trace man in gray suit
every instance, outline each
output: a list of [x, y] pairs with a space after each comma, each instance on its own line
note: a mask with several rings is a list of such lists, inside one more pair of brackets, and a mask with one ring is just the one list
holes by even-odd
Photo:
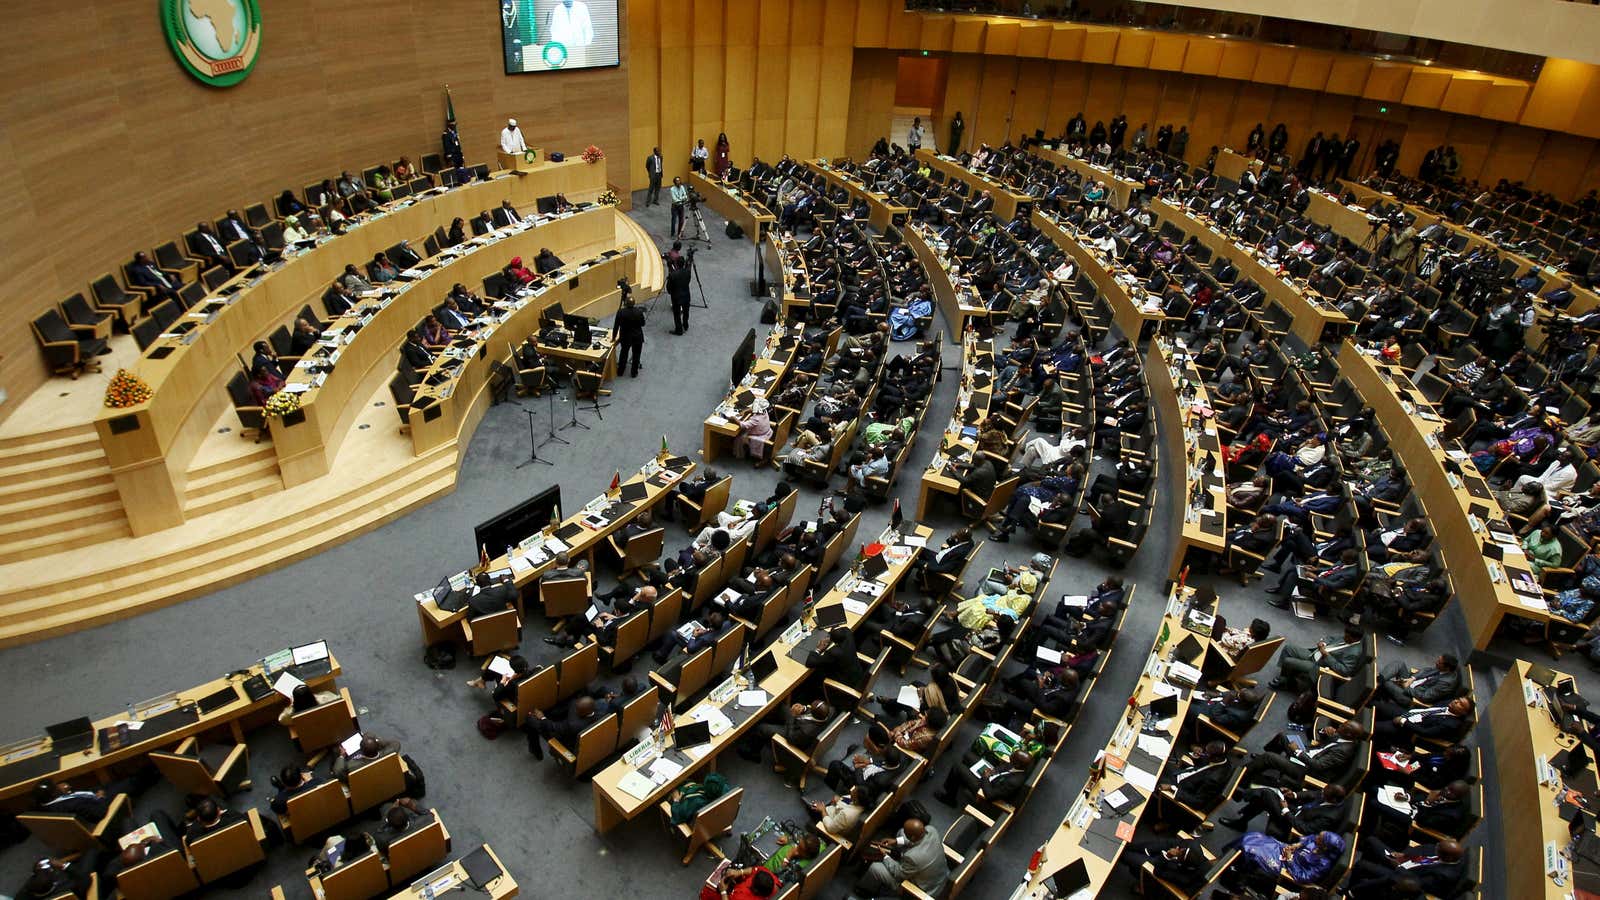
[[1363, 657], [1362, 631], [1359, 626], [1347, 625], [1341, 637], [1330, 636], [1318, 642], [1315, 647], [1307, 648], [1285, 646], [1279, 656], [1279, 675], [1270, 682], [1270, 687], [1277, 689], [1291, 688], [1298, 691], [1305, 688], [1308, 682], [1314, 682], [1320, 668], [1327, 668], [1347, 677], [1360, 665]]
[[874, 842], [873, 847], [883, 853], [883, 857], [869, 866], [855, 884], [855, 894], [866, 897], [899, 897], [901, 881], [908, 880], [929, 896], [940, 896], [948, 880], [949, 868], [939, 832], [919, 819], [911, 818], [906, 821], [897, 837]]
[[[1279, 786], [1298, 787], [1308, 775], [1325, 782], [1338, 782], [1348, 773], [1355, 759], [1359, 743], [1369, 737], [1362, 725], [1353, 719], [1337, 725], [1324, 727], [1313, 742], [1299, 748], [1282, 734], [1276, 736], [1265, 745], [1262, 752], [1253, 755], [1245, 767], [1244, 782], [1248, 784], [1275, 783]], [[1265, 779], [1261, 776], [1276, 773]]]
[[1426, 706], [1439, 705], [1461, 693], [1462, 685], [1459, 663], [1456, 657], [1450, 654], [1443, 654], [1436, 659], [1433, 667], [1419, 670], [1408, 667], [1403, 662], [1397, 663], [1381, 674], [1378, 687], [1381, 693], [1396, 704], [1409, 706], [1414, 701], [1419, 701]]

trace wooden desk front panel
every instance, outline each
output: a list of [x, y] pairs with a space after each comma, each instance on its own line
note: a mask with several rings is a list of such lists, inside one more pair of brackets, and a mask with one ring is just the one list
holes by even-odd
[[1151, 200], [1150, 207], [1162, 219], [1171, 222], [1188, 236], [1192, 236], [1211, 249], [1214, 255], [1226, 257], [1239, 269], [1241, 277], [1250, 279], [1264, 290], [1268, 298], [1286, 310], [1292, 318], [1291, 331], [1309, 346], [1320, 342], [1325, 326], [1329, 324], [1348, 325], [1350, 321], [1342, 312], [1316, 304], [1245, 250], [1190, 216], [1182, 209], [1161, 200]]
[[[578, 275], [576, 288], [569, 287], [571, 281], [564, 281], [549, 287], [498, 327], [483, 346], [485, 351], [464, 362], [455, 380], [452, 395], [435, 404], [442, 412], [430, 421], [425, 420], [423, 412], [414, 410], [411, 417], [411, 434], [415, 453], [421, 455], [460, 438], [474, 426], [487, 407], [488, 397], [483, 393], [494, 361], [505, 362], [512, 346], [536, 331], [540, 313], [557, 301], [568, 311], [577, 310], [619, 292], [615, 282], [624, 274], [633, 276], [634, 254], [631, 250], [605, 260]], [[536, 235], [530, 242], [538, 243]], [[578, 225], [579, 230], [590, 226]]]
[[992, 211], [1000, 220], [1002, 224], [1008, 223], [1013, 219], [1020, 204], [1031, 202], [1032, 198], [1024, 194], [1018, 194], [984, 176], [969, 170], [953, 160], [943, 158], [926, 149], [919, 149], [916, 155], [919, 160], [944, 173], [949, 178], [967, 183], [972, 189], [967, 198], [969, 202], [976, 197], [978, 191], [988, 191], [994, 201]]
[[[745, 203], [743, 191], [737, 197], [728, 186], [712, 180], [699, 173], [690, 173], [688, 185], [705, 197], [705, 205], [724, 218], [739, 225], [744, 231], [746, 237], [753, 241], [759, 238], [759, 224], [775, 222], [775, 216], [768, 212], [759, 211]], [[687, 209], [685, 215], [693, 215]]]
[[1100, 182], [1106, 186], [1115, 208], [1122, 209], [1127, 207], [1130, 198], [1134, 192], [1142, 190], [1142, 184], [1114, 174], [1108, 170], [1092, 165], [1086, 161], [1056, 150], [1038, 146], [1033, 152], [1041, 158], [1060, 166], [1073, 170], [1085, 179], [1093, 179]]
[[396, 362], [397, 349], [407, 332], [442, 302], [455, 283], [463, 283], [469, 290], [480, 291], [483, 278], [496, 273], [515, 255], [530, 261], [545, 246], [572, 263], [572, 251], [593, 247], [612, 238], [616, 213], [611, 207], [598, 207], [524, 230], [492, 244], [478, 248], [427, 275], [396, 296], [388, 306], [376, 312], [350, 343], [341, 348], [339, 360], [321, 386], [301, 395], [305, 421], [286, 428], [281, 421], [273, 422], [272, 441], [286, 485], [291, 487], [327, 473], [360, 407], [354, 396], [376, 365]]
[[[1492, 581], [1482, 549], [1482, 538], [1473, 532], [1467, 517], [1472, 498], [1451, 485], [1440, 454], [1428, 445], [1425, 435], [1439, 427], [1409, 415], [1391, 386], [1382, 379], [1372, 358], [1357, 351], [1354, 344], [1346, 340], [1339, 353], [1339, 369], [1376, 416], [1429, 519], [1455, 588], [1455, 602], [1460, 605], [1476, 648], [1485, 650], [1505, 613], [1522, 608], [1507, 584]], [[1493, 510], [1493, 499], [1483, 502]]]
[[1569, 840], [1568, 825], [1562, 820], [1555, 802], [1557, 787], [1540, 784], [1538, 757], [1550, 758], [1566, 747], [1557, 740], [1559, 733], [1549, 715], [1543, 708], [1531, 708], [1525, 703], [1524, 685], [1528, 683], [1529, 662], [1517, 659], [1490, 703], [1489, 718], [1494, 744], [1494, 779], [1500, 793], [1502, 820], [1507, 826], [1500, 829], [1506, 878], [1507, 896], [1521, 898], [1541, 897], [1556, 900], [1570, 896], [1570, 885], [1557, 885], [1545, 874], [1544, 847], [1552, 842], [1563, 847]]

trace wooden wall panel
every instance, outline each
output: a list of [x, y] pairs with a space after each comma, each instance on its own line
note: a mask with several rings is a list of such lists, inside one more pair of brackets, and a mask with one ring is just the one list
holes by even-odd
[[1256, 69], [1259, 56], [1259, 48], [1255, 45], [1241, 41], [1227, 41], [1222, 43], [1221, 59], [1217, 71], [1218, 77], [1243, 80], [1251, 78]]
[[970, 126], [976, 141], [998, 146], [1008, 139], [1015, 102], [1017, 60], [1010, 57], [996, 57], [984, 56], [982, 60], [977, 105], [981, 115]]
[[1330, 93], [1360, 96], [1372, 69], [1372, 62], [1364, 57], [1337, 56], [1332, 61], [1325, 90]]
[[985, 31], [983, 51], [988, 54], [1008, 56], [1016, 56], [1020, 35], [1020, 23], [1013, 21], [997, 21], [990, 24]]
[[1423, 70], [1412, 70], [1401, 99], [1406, 105], [1428, 108], [1437, 108], [1441, 103], [1452, 80], [1450, 72]]
[[1286, 82], [1289, 87], [1320, 92], [1326, 88], [1332, 71], [1333, 54], [1304, 50], [1297, 50], [1294, 55], [1293, 63]]
[[1113, 63], [1120, 32], [1116, 29], [1093, 27], [1085, 28], [1082, 58], [1084, 62], [1107, 64]]
[[1207, 76], [1215, 76], [1219, 73], [1226, 43], [1218, 39], [1206, 37], [1193, 37], [1188, 40], [1188, 46], [1184, 58], [1183, 69], [1185, 73]]
[[855, 35], [855, 47], [883, 47], [887, 45], [890, 0], [857, 0]]
[[1114, 59], [1116, 65], [1126, 67], [1145, 68], [1149, 63], [1154, 45], [1154, 35], [1148, 32], [1132, 31], [1123, 34], [1118, 42]]
[[1017, 55], [1034, 58], [1046, 58], [1049, 54], [1049, 49], [1054, 29], [1049, 23], [1037, 22], [1026, 22], [1021, 25], [1017, 46]]
[[[72, 4], [8, 4], [0, 42], [0, 78], [6, 97], [0, 160], [15, 186], [0, 205], [0, 245], [6, 254], [0, 285], [15, 321], [0, 337], [0, 385], [14, 401], [0, 406], [0, 418], [49, 378], [26, 321], [144, 248], [175, 237], [198, 221], [347, 170], [437, 151], [444, 118], [444, 84], [451, 86], [465, 153], [470, 162], [491, 162], [505, 117], [517, 116], [530, 143], [575, 155], [591, 142], [605, 150], [607, 178], [626, 189], [643, 158], [633, 150], [630, 53], [624, 24], [619, 67], [548, 74], [505, 76], [495, 7], [476, 0], [396, 0], [377, 11], [369, 6], [290, 0], [267, 3], [261, 55], [251, 76], [233, 88], [212, 90], [187, 75], [175, 61], [162, 34], [154, 4], [109, 0], [85, 0]], [[369, 49], [375, 17], [382, 17], [381, 44]], [[630, 21], [630, 4], [621, 0], [618, 18]]]
[[1128, 120], [1128, 133], [1126, 139], [1129, 143], [1142, 124], [1150, 125], [1148, 137], [1153, 142], [1155, 127], [1156, 110], [1166, 74], [1144, 69], [1130, 69], [1125, 72], [1121, 110]]
[[1190, 38], [1180, 35], [1155, 34], [1149, 62], [1151, 68], [1168, 71], [1181, 71], [1184, 67], [1186, 52], [1191, 42]]
[[1530, 172], [1526, 180], [1530, 187], [1564, 197], [1574, 196], [1593, 151], [1593, 141], [1574, 135], [1547, 132], [1540, 153], [1538, 163]]
[[1362, 96], [1370, 99], [1393, 102], [1399, 102], [1403, 94], [1413, 68], [1400, 64], [1384, 63], [1373, 63], [1367, 82], [1362, 92]]
[[1075, 61], [1083, 59], [1086, 32], [1085, 28], [1067, 25], [1057, 25], [1052, 31], [1048, 55], [1052, 60]]
[[1292, 48], [1275, 45], [1261, 45], [1251, 79], [1261, 83], [1278, 85], [1288, 83], [1297, 52]]
[[1074, 115], [1084, 111], [1087, 88], [1087, 67], [1077, 62], [1054, 62], [1046, 130], [1051, 136], [1058, 136], [1064, 133], [1067, 123]]
[[1037, 129], [1050, 133], [1048, 97], [1053, 79], [1053, 64], [1046, 59], [1021, 59], [1019, 65], [1016, 86], [1016, 99], [1014, 119], [1014, 135], [1031, 135]]

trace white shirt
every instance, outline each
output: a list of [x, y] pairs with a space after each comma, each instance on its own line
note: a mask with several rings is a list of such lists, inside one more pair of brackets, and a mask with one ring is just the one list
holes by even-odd
[[570, 7], [558, 2], [551, 10], [548, 21], [548, 30], [551, 42], [559, 43], [569, 48], [589, 46], [594, 40], [594, 32], [587, 4], [581, 0], [575, 0]]
[[921, 146], [923, 135], [923, 129], [919, 126], [914, 125], [909, 129], [908, 136], [908, 146], [915, 148]]
[[516, 154], [524, 152], [527, 148], [522, 134], [519, 127], [509, 126], [502, 130], [500, 138], [500, 151], [507, 154]]
[[697, 146], [691, 150], [691, 158], [704, 160], [704, 159], [708, 158], [709, 150], [703, 146]]

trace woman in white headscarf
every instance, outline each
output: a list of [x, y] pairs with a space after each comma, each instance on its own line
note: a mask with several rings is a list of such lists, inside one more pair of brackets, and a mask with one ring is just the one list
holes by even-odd
[[753, 402], [748, 412], [739, 419], [739, 435], [734, 439], [733, 448], [735, 456], [742, 459], [749, 455], [760, 459], [764, 454], [766, 445], [771, 441], [773, 434], [772, 424], [768, 415], [769, 403], [763, 398], [757, 398]]

